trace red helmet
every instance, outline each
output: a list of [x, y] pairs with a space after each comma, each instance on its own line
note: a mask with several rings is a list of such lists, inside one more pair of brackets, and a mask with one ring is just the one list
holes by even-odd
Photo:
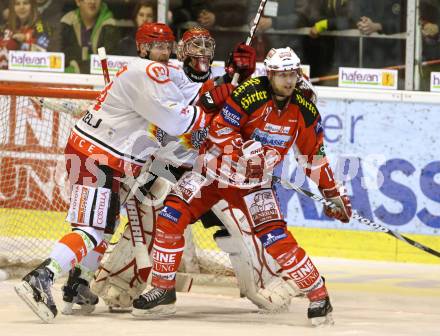
[[183, 42], [187, 42], [189, 40], [193, 38], [198, 37], [212, 38], [208, 30], [199, 26], [195, 26], [189, 29], [183, 34], [182, 39]]
[[210, 61], [213, 59], [214, 55], [215, 45], [215, 41], [207, 29], [198, 26], [194, 26], [196, 27], [191, 28], [184, 33], [181, 40], [179, 41], [177, 51], [177, 56], [180, 61], [184, 61], [188, 57], [209, 57]]
[[136, 43], [138, 44], [158, 42], [175, 42], [175, 37], [171, 28], [167, 25], [163, 23], [143, 23], [138, 29], [136, 33]]

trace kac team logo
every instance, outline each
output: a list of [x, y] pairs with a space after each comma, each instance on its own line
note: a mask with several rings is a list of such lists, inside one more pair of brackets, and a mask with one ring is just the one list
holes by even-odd
[[146, 71], [147, 75], [153, 80], [158, 83], [163, 84], [169, 82], [170, 82], [169, 73], [169, 69], [164, 65], [160, 63], [156, 62], [152, 62], [147, 66]]

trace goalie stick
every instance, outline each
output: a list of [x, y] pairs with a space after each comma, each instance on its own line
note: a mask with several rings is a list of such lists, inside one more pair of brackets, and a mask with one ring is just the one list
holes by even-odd
[[[260, 4], [255, 17], [248, 36], [245, 43], [248, 46], [250, 46], [252, 42], [255, 32], [256, 29], [260, 20], [260, 18], [266, 4], [267, 0], [261, 0]], [[239, 78], [239, 73], [235, 73], [232, 80], [231, 84], [235, 87], [237, 86]]]
[[[440, 257], [440, 252], [433, 249], [415, 241], [388, 228], [380, 224], [376, 223], [369, 219], [362, 216], [355, 210], [353, 210], [352, 213], [353, 218], [359, 222], [377, 231], [385, 233], [392, 236], [397, 239], [407, 243], [421, 250], [437, 257]], [[336, 204], [332, 202], [327, 200], [323, 197], [315, 194], [292, 183], [277, 176], [273, 176], [273, 181], [278, 182], [286, 189], [292, 189], [306, 196], [331, 208], [335, 208]]]

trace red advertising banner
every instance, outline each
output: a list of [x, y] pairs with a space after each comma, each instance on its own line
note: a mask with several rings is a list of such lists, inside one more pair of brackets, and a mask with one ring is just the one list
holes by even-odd
[[66, 211], [68, 203], [68, 195], [65, 189], [65, 173], [63, 152], [74, 118], [67, 114], [43, 108], [28, 97], [18, 96], [0, 96], [0, 208], [17, 208], [56, 211]]

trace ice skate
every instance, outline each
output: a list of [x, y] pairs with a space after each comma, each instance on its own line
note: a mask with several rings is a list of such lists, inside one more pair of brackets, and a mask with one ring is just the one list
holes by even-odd
[[[93, 293], [90, 288], [88, 281], [80, 277], [81, 273], [81, 268], [76, 267], [69, 272], [69, 276], [66, 284], [62, 287], [63, 295], [64, 306], [61, 314], [68, 315], [79, 314], [84, 315], [91, 314], [95, 309], [96, 304], [99, 302], [98, 296]], [[75, 303], [80, 308], [74, 308]]]
[[51, 287], [53, 283], [53, 274], [46, 266], [51, 261], [48, 259], [24, 277], [21, 283], [15, 286], [15, 290], [18, 295], [31, 309], [40, 319], [46, 323], [50, 323], [54, 319], [57, 314], [57, 309], [51, 293]]
[[331, 313], [333, 309], [328, 296], [322, 300], [316, 301], [311, 301], [308, 310], [308, 317], [313, 327], [320, 326], [333, 325], [334, 321]]
[[176, 298], [176, 293], [174, 288], [169, 290], [153, 287], [152, 289], [138, 298], [133, 301], [133, 306], [132, 315], [136, 317], [145, 318], [164, 317], [169, 316], [175, 314], [176, 310], [175, 306]]

